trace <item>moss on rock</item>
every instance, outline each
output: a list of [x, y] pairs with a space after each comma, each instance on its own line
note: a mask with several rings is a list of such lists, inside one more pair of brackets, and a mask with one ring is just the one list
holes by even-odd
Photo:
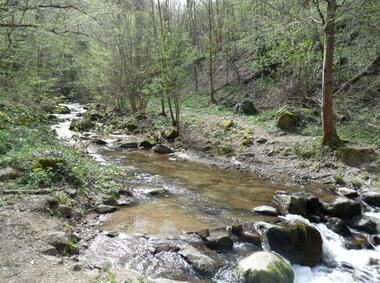
[[223, 123], [224, 130], [225, 129], [226, 129], [230, 128], [234, 126], [234, 121], [231, 119], [227, 119], [229, 120], [225, 120]]
[[277, 121], [276, 123], [277, 127], [283, 130], [292, 130], [297, 127], [298, 123], [298, 116], [289, 110], [285, 110], [287, 111], [282, 111], [277, 114]]
[[291, 266], [280, 256], [276, 254], [269, 252], [257, 252], [240, 261], [238, 266], [238, 270], [244, 277], [244, 283], [293, 283], [295, 275], [293, 270]]
[[164, 138], [168, 140], [177, 138], [179, 135], [178, 130], [174, 127], [172, 127], [164, 131], [162, 135], [163, 137]]

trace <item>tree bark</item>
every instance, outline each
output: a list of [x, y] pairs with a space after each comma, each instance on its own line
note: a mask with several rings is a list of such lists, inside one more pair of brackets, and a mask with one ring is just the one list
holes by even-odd
[[327, 0], [327, 13], [325, 29], [324, 57], [323, 66], [322, 91], [323, 96], [322, 99], [322, 116], [323, 138], [323, 144], [330, 147], [335, 147], [339, 145], [341, 141], [338, 135], [334, 124], [333, 105], [333, 64], [334, 52], [335, 30], [335, 23], [336, 11], [337, 7], [336, 0]]

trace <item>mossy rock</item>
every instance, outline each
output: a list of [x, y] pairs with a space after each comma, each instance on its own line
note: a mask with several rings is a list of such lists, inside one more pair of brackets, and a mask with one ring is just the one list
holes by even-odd
[[244, 276], [244, 283], [293, 283], [295, 277], [294, 272], [292, 268], [286, 261], [286, 260], [279, 255], [271, 252], [256, 252], [240, 261], [238, 265], [238, 272]]
[[178, 130], [174, 127], [172, 127], [164, 131], [162, 135], [163, 137], [164, 138], [168, 140], [177, 138], [179, 135]]
[[46, 170], [50, 169], [55, 171], [59, 169], [62, 166], [63, 162], [62, 160], [57, 158], [51, 157], [46, 157], [33, 161], [32, 165], [32, 169], [41, 169]]
[[73, 131], [88, 131], [94, 128], [96, 124], [88, 119], [73, 119], [70, 125], [70, 130]]
[[340, 149], [340, 155], [342, 162], [349, 166], [353, 166], [354, 167], [359, 166], [365, 163], [368, 163], [374, 160], [376, 156], [375, 150], [373, 148], [367, 147], [344, 147]]
[[228, 129], [234, 126], [234, 121], [231, 119], [227, 119], [229, 120], [225, 120], [223, 123], [223, 127], [224, 129]]
[[294, 130], [298, 125], [299, 119], [297, 115], [289, 110], [283, 110], [285, 111], [281, 111], [277, 114], [277, 118], [276, 125], [279, 129], [287, 131], [290, 130]]
[[243, 139], [252, 139], [253, 131], [251, 129], [247, 128], [245, 129], [244, 130], [243, 135]]
[[140, 142], [139, 147], [146, 148], [150, 148], [154, 147], [157, 143], [156, 138], [152, 136], [149, 136], [144, 139], [144, 140]]
[[70, 114], [71, 112], [71, 111], [67, 106], [63, 105], [58, 105], [55, 110], [56, 113], [59, 114]]
[[311, 226], [301, 223], [284, 226], [270, 226], [265, 233], [265, 237], [272, 251], [273, 251], [283, 256], [293, 263], [297, 265], [314, 267], [321, 263], [322, 255], [322, 246], [323, 240], [318, 230]]
[[253, 144], [253, 140], [252, 135], [253, 133], [251, 129], [247, 128], [246, 128], [243, 133], [243, 140], [242, 144], [245, 146], [248, 146]]
[[49, 243], [56, 248], [59, 254], [63, 256], [73, 255], [79, 253], [79, 247], [75, 238], [62, 232], [53, 232], [49, 237]]

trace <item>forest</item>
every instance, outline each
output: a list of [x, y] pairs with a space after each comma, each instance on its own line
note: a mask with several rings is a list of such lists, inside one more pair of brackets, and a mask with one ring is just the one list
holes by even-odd
[[288, 283], [380, 282], [380, 1], [374, 0], [0, 0], [0, 282], [92, 282], [101, 283], [150, 282], [154, 283], [201, 282]]

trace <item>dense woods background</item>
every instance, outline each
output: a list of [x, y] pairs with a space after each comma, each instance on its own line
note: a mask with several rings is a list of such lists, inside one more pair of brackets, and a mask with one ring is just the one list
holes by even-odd
[[[379, 99], [379, 84], [378, 69], [380, 36], [378, 22], [380, 10], [378, 1], [319, 1], [209, 0], [205, 1], [133, 0], [108, 1], [104, 0], [83, 1], [3, 0], [0, 5], [0, 74], [1, 94], [15, 101], [41, 106], [49, 101], [47, 97], [65, 96], [77, 99], [97, 100], [121, 113], [131, 112], [139, 116], [145, 113], [149, 100], [162, 105], [162, 115], [170, 115], [173, 126], [179, 127], [181, 98], [195, 91], [209, 98], [210, 102], [232, 108], [244, 98], [251, 98], [260, 110], [278, 108], [286, 104], [318, 110], [322, 105], [322, 82], [325, 39], [328, 30], [335, 32], [335, 42], [330, 42], [335, 51], [333, 59], [333, 84], [327, 93], [335, 92], [337, 115], [339, 120], [355, 120], [364, 118], [366, 127], [374, 126], [378, 131], [375, 115]], [[337, 10], [332, 19], [328, 11], [329, 6]], [[332, 29], [327, 27], [331, 20], [336, 24]], [[332, 119], [329, 114], [325, 119]]]

